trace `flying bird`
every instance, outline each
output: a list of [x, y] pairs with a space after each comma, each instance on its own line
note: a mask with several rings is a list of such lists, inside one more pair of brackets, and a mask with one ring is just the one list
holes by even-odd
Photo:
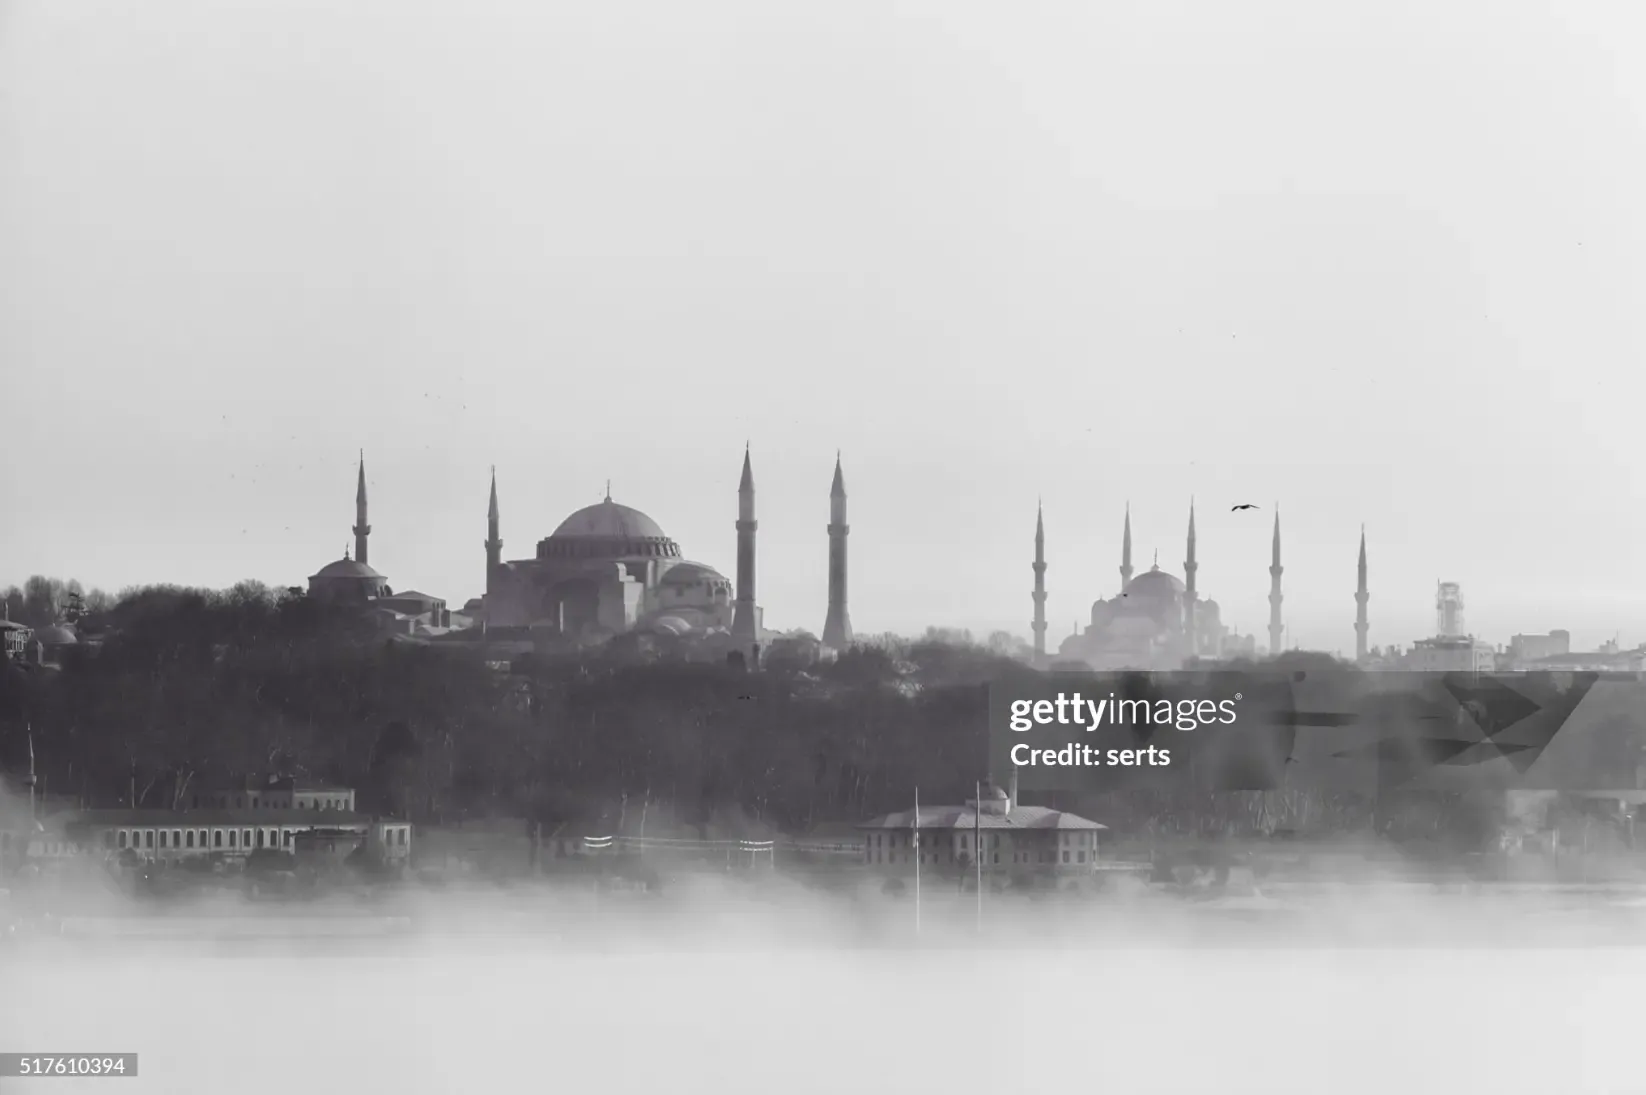
[[1254, 510], [1260, 507], [1251, 504], [1239, 504], [1231, 507], [1231, 512], [1236, 512], [1246, 510]]

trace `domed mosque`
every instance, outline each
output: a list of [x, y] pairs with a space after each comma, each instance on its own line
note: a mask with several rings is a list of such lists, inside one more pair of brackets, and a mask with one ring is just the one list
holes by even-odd
[[[735, 583], [711, 565], [685, 558], [680, 546], [646, 513], [612, 499], [609, 484], [604, 500], [571, 513], [549, 536], [538, 542], [532, 558], [504, 562], [495, 470], [489, 499], [485, 594], [474, 607], [487, 629], [522, 629], [588, 643], [635, 631], [676, 635], [724, 635], [735, 648], [758, 646], [770, 637], [756, 599], [756, 544], [755, 491], [750, 454], [746, 449], [740, 479]], [[831, 496], [829, 605], [822, 643], [839, 651], [850, 644], [852, 635], [846, 607], [845, 492], [838, 456]]]
[[[1183, 579], [1159, 568], [1158, 556], [1150, 569], [1134, 576], [1130, 514], [1126, 512], [1123, 534], [1120, 592], [1112, 598], [1096, 600], [1091, 606], [1089, 624], [1063, 640], [1055, 660], [1100, 670], [1176, 671], [1195, 659], [1214, 659], [1253, 651], [1254, 639], [1234, 633], [1222, 623], [1218, 602], [1202, 597], [1194, 586], [1197, 563], [1194, 507], [1191, 501]], [[1034, 636], [1037, 655], [1045, 659], [1044, 523], [1037, 524], [1035, 572], [1036, 576]], [[1276, 517], [1275, 564], [1279, 559], [1279, 529]], [[1274, 596], [1278, 596], [1278, 573], [1274, 574]]]
[[[354, 552], [327, 564], [309, 578], [309, 596], [373, 609], [392, 627], [414, 638], [437, 637], [458, 641], [485, 636], [485, 641], [560, 637], [584, 644], [636, 632], [678, 636], [725, 635], [728, 645], [760, 656], [759, 646], [774, 635], [767, 631], [756, 598], [756, 547], [755, 491], [750, 454], [746, 449], [738, 492], [736, 582], [708, 564], [685, 559], [680, 546], [646, 513], [612, 499], [609, 484], [604, 500], [573, 512], [537, 545], [532, 558], [504, 561], [495, 468], [490, 484], [485, 593], [453, 614], [440, 599], [413, 592], [394, 594], [385, 576], [368, 564], [369, 526], [363, 454], [358, 475]], [[828, 604], [821, 645], [839, 652], [850, 645], [853, 635], [846, 601], [846, 494], [838, 453], [830, 496]]]

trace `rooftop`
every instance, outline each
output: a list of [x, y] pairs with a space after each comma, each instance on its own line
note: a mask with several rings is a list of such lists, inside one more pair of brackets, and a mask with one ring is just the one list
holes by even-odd
[[[1105, 830], [1107, 826], [1073, 814], [1044, 807], [1018, 805], [1003, 813], [993, 813], [986, 809], [980, 815], [974, 806], [934, 805], [919, 808], [918, 829], [935, 829], [967, 830], [978, 828], [996, 830]], [[908, 830], [915, 828], [915, 809], [888, 814], [859, 824], [858, 829]]]
[[187, 828], [205, 826], [303, 825], [312, 828], [365, 825], [374, 820], [371, 816], [353, 811], [298, 809], [196, 809], [186, 810], [117, 808], [74, 811], [52, 820], [62, 824], [80, 823], [102, 827], [168, 827]]

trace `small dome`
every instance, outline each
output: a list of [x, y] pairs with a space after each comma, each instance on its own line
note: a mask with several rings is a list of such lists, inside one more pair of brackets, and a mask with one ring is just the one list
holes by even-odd
[[34, 633], [34, 639], [44, 645], [50, 646], [59, 645], [72, 645], [77, 643], [78, 639], [74, 631], [65, 625], [53, 624], [38, 630]]
[[670, 615], [658, 618], [649, 625], [652, 630], [679, 636], [689, 634], [693, 629], [692, 624], [677, 616]]
[[665, 585], [681, 585], [704, 581], [729, 581], [713, 568], [707, 565], [688, 561], [673, 566], [662, 576], [661, 583]]
[[640, 511], [614, 502], [608, 498], [602, 502], [579, 510], [566, 518], [552, 534], [552, 538], [666, 539], [665, 533], [657, 523]]
[[382, 575], [370, 566], [348, 558], [344, 558], [328, 564], [313, 576], [314, 578], [329, 579], [383, 579]]

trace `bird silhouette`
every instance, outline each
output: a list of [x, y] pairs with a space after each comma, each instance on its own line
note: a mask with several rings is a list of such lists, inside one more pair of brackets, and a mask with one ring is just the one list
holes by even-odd
[[1231, 507], [1231, 512], [1235, 512], [1247, 510], [1254, 510], [1260, 508], [1255, 505], [1251, 504], [1239, 504]]

